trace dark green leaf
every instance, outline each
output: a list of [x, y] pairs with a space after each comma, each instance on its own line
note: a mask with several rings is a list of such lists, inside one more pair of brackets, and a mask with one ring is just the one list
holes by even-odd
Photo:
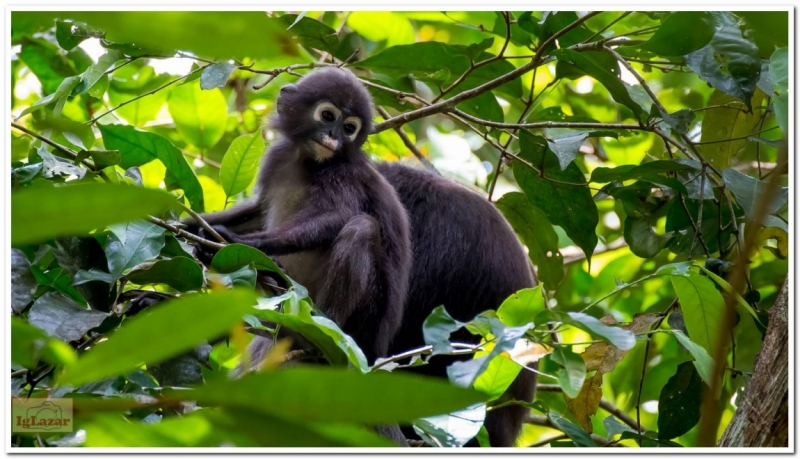
[[13, 192], [11, 201], [12, 237], [12, 245], [40, 242], [59, 236], [85, 234], [96, 228], [101, 228], [113, 223], [133, 220], [151, 214], [159, 213], [174, 203], [174, 197], [162, 191], [126, 186], [96, 183], [70, 185], [56, 188], [31, 188]]
[[105, 35], [104, 32], [91, 28], [85, 24], [72, 22], [56, 21], [56, 39], [60, 47], [68, 51], [72, 49], [88, 38], [101, 38]]
[[126, 277], [130, 281], [139, 284], [157, 284], [161, 283], [166, 284], [175, 289], [182, 292], [201, 289], [203, 282], [203, 273], [202, 269], [194, 260], [184, 257], [178, 257], [167, 260], [159, 260], [147, 269], [137, 269], [130, 272]]
[[709, 44], [702, 48], [685, 56], [686, 65], [702, 79], [721, 91], [737, 98], [744, 102], [750, 110], [751, 102], [761, 70], [761, 62], [758, 49], [752, 41], [747, 38], [743, 37], [737, 23], [737, 19], [733, 14], [724, 12], [714, 12], [716, 31]]
[[593, 170], [591, 177], [590, 182], [605, 183], [616, 181], [635, 180], [651, 174], [659, 174], [669, 172], [685, 170], [692, 171], [696, 174], [700, 171], [692, 165], [669, 160], [658, 160], [642, 164], [637, 166], [627, 165], [620, 166], [613, 168], [600, 167]]
[[79, 340], [85, 333], [101, 324], [110, 314], [91, 310], [81, 307], [67, 298], [55, 292], [50, 292], [38, 298], [29, 311], [29, 323], [43, 330], [49, 335], [60, 339], [66, 342]]
[[10, 286], [11, 292], [11, 306], [13, 311], [19, 313], [30, 303], [37, 288], [37, 283], [35, 278], [31, 271], [31, 266], [29, 261], [23, 252], [17, 249], [11, 249], [11, 282]]
[[106, 149], [120, 150], [122, 156], [120, 167], [126, 169], [130, 167], [143, 165], [155, 159], [160, 160], [167, 169], [167, 175], [180, 185], [194, 210], [200, 212], [204, 210], [203, 190], [191, 167], [186, 160], [182, 153], [165, 138], [153, 133], [140, 131], [131, 126], [115, 125], [99, 125]]
[[[78, 386], [84, 383], [129, 372], [144, 364], [156, 363], [191, 349], [202, 340], [216, 338], [241, 321], [242, 317], [251, 310], [256, 298], [254, 293], [241, 290], [229, 290], [200, 294], [187, 295], [177, 299], [168, 301], [127, 321], [105, 341], [99, 343], [79, 358], [75, 364], [66, 367], [59, 381], [63, 384]], [[176, 334], [176, 324], [183, 325]]]
[[275, 20], [288, 28], [288, 32], [303, 45], [312, 48], [335, 54], [339, 47], [339, 36], [335, 30], [319, 21], [306, 17], [300, 16], [293, 14], [286, 14]]
[[563, 257], [558, 250], [558, 236], [544, 212], [531, 204], [524, 194], [515, 192], [505, 194], [495, 204], [505, 217], [528, 249], [528, 254], [531, 260], [538, 268], [538, 274], [541, 281], [548, 285], [548, 288], [553, 289], [560, 283], [564, 276]]
[[567, 435], [574, 441], [577, 446], [584, 447], [598, 447], [591, 438], [589, 434], [578, 425], [552, 411], [548, 411], [548, 417], [553, 424]]
[[224, 273], [231, 272], [242, 267], [252, 264], [258, 270], [265, 270], [279, 274], [288, 280], [282, 270], [269, 257], [259, 250], [247, 245], [239, 244], [229, 244], [216, 254], [212, 260], [211, 267], [217, 271]]
[[155, 258], [165, 245], [165, 229], [147, 221], [138, 220], [126, 223], [109, 225], [112, 234], [108, 238], [104, 248], [108, 262], [109, 272], [114, 280], [120, 278], [123, 272], [141, 263]]
[[668, 440], [683, 435], [693, 428], [700, 421], [702, 400], [703, 386], [697, 370], [691, 362], [684, 362], [679, 365], [677, 371], [667, 382], [659, 395], [658, 432], [658, 438]]
[[693, 272], [689, 272], [684, 275], [676, 275], [671, 278], [673, 286], [680, 302], [681, 310], [685, 318], [685, 323], [691, 339], [705, 349], [709, 355], [714, 355], [714, 350], [718, 345], [720, 334], [725, 333], [721, 328], [725, 311], [725, 302], [721, 294], [714, 286], [711, 280]]
[[663, 249], [664, 249], [671, 239], [669, 236], [657, 234], [652, 229], [649, 223], [645, 221], [632, 218], [628, 216], [625, 221], [624, 228], [624, 239], [627, 242], [632, 253], [642, 258], [653, 258]]
[[423, 324], [423, 335], [425, 343], [433, 347], [432, 355], [449, 352], [453, 349], [449, 341], [452, 333], [464, 326], [463, 323], [452, 318], [447, 312], [443, 306], [438, 306], [428, 315]]
[[648, 41], [639, 47], [661, 56], [683, 56], [699, 49], [707, 45], [714, 35], [714, 23], [713, 16], [708, 12], [687, 11], [673, 13], [665, 19]]
[[87, 170], [68, 161], [50, 154], [47, 150], [46, 146], [43, 144], [37, 151], [38, 156], [42, 159], [42, 173], [45, 178], [51, 178], [57, 175], [64, 176], [76, 175], [79, 178], [83, 178]]
[[93, 268], [88, 270], [81, 270], [76, 273], [71, 284], [74, 286], [82, 285], [88, 282], [100, 281], [109, 284], [115, 281], [109, 273], [98, 269]]
[[595, 58], [587, 54], [568, 49], [562, 49], [555, 53], [558, 60], [571, 65], [579, 69], [599, 82], [608, 90], [614, 100], [630, 108], [638, 118], [643, 112], [642, 107], [632, 99], [625, 85], [620, 78], [618, 66], [609, 67], [604, 65]]
[[[754, 219], [758, 211], [755, 206], [759, 205], [766, 206], [768, 215], [776, 212], [786, 204], [788, 199], [788, 188], [771, 184], [768, 182], [756, 179], [733, 169], [727, 169], [723, 171], [722, 177], [724, 184], [734, 195], [737, 201], [742, 207], [748, 219]], [[771, 202], [766, 203], [762, 201], [761, 196], [766, 193], [770, 193], [772, 197]]]
[[220, 88], [224, 87], [231, 74], [236, 68], [236, 67], [226, 62], [220, 62], [207, 66], [202, 72], [200, 79], [200, 85], [201, 89], [206, 90], [219, 87]]
[[[531, 203], [545, 213], [552, 224], [561, 226], [567, 234], [584, 252], [589, 260], [597, 243], [595, 229], [599, 221], [596, 205], [586, 184], [585, 176], [574, 162], [562, 171], [556, 156], [548, 150], [545, 140], [526, 131], [521, 131], [520, 137], [521, 157], [541, 170], [545, 177], [540, 177], [539, 173], [518, 163], [513, 169], [515, 178]], [[576, 185], [569, 185], [558, 182], [573, 183]]]

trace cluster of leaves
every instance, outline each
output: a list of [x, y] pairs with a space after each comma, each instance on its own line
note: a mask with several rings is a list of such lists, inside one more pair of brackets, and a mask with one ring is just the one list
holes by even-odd
[[[696, 444], [703, 388], [718, 387], [723, 411], [732, 411], [731, 396], [746, 387], [770, 308], [787, 271], [788, 230], [780, 151], [788, 126], [788, 15], [784, 13], [593, 13], [580, 17], [574, 12], [368, 12], [304, 14], [136, 12], [13, 12], [12, 109], [12, 377], [14, 396], [73, 398], [79, 431], [70, 435], [12, 436], [16, 445], [157, 446], [380, 446], [388, 443], [363, 426], [390, 422], [411, 423], [428, 445], [459, 446], [474, 438], [486, 445], [485, 414], [508, 402], [500, 397], [516, 376], [537, 361], [543, 388], [530, 408], [545, 415], [526, 429], [519, 444], [680, 446]], [[356, 343], [316, 309], [306, 292], [258, 250], [235, 244], [220, 249], [207, 270], [192, 257], [192, 243], [175, 227], [182, 214], [220, 210], [249, 197], [263, 148], [273, 134], [259, 122], [273, 107], [279, 85], [326, 62], [348, 62], [390, 118], [378, 125], [366, 148], [376, 159], [414, 161], [421, 155], [447, 176], [485, 189], [524, 243], [542, 286], [517, 292], [498, 307], [462, 324], [440, 307], [424, 322], [425, 347], [369, 365]], [[247, 359], [245, 349], [253, 335], [275, 333], [277, 327], [288, 327], [316, 346], [333, 368], [276, 369], [289, 356], [287, 343], [279, 343], [258, 365], [261, 370], [233, 380], [228, 373]], [[447, 369], [451, 382], [421, 380], [392, 370], [422, 364], [434, 354], [475, 354]], [[479, 347], [450, 342], [450, 334], [462, 328], [482, 339]], [[151, 307], [136, 300], [143, 291], [161, 292], [170, 301]], [[740, 260], [745, 237], [759, 241], [747, 267]], [[734, 300], [737, 321], [725, 330], [726, 297]], [[190, 62], [178, 75], [157, 71], [160, 64]], [[745, 288], [725, 280], [736, 269], [747, 270]], [[265, 274], [284, 278], [288, 290], [269, 285]], [[715, 355], [722, 355], [730, 370], [718, 376]], [[565, 433], [565, 440], [546, 441], [552, 428]], [[596, 415], [613, 405], [612, 416]]]

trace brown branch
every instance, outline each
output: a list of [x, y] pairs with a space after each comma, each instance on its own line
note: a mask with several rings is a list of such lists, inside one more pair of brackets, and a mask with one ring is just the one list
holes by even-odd
[[196, 212], [187, 206], [180, 204], [178, 205], [191, 216], [201, 227], [207, 231], [219, 242], [223, 244], [227, 244], [228, 242]]
[[[394, 130], [402, 140], [404, 144], [412, 153], [425, 167], [438, 175], [441, 175], [435, 167], [418, 149], [408, 136], [403, 130], [402, 127], [399, 126], [394, 128]], [[384, 119], [389, 119], [391, 116], [383, 107], [376, 105], [376, 109]]]
[[[11, 121], [11, 126], [16, 129], [55, 148], [57, 150], [71, 159], [77, 161], [79, 155], [70, 149], [53, 141], [18, 124]], [[84, 159], [80, 162], [88, 169], [95, 172], [98, 170], [95, 166]]]
[[219, 250], [225, 247], [228, 244], [222, 244], [207, 240], [169, 224], [158, 218], [153, 216], [147, 216], [145, 219], [156, 225], [168, 230], [172, 232], [176, 236], [181, 237], [213, 249]]

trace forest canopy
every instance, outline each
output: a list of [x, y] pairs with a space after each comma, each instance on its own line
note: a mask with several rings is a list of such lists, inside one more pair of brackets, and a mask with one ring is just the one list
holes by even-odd
[[[713, 446], [719, 441], [757, 377], [756, 360], [782, 301], [784, 326], [788, 261], [789, 16], [787, 12], [232, 12], [16, 12], [11, 12], [11, 385], [13, 397], [71, 399], [74, 432], [12, 432], [13, 446], [159, 447], [164, 446], [393, 446], [365, 426], [383, 423], [412, 424], [419, 437], [411, 446], [458, 447], [473, 439], [488, 446], [484, 417], [502, 403], [498, 399], [516, 376], [537, 361], [539, 387], [518, 447], [647, 447]], [[371, 158], [435, 171], [482, 194], [502, 213], [525, 247], [540, 285], [514, 293], [499, 307], [462, 324], [440, 307], [425, 321], [426, 346], [370, 365], [354, 341], [316, 308], [313, 298], [262, 252], [247, 246], [206, 239], [181, 231], [180, 218], [227, 209], [252, 197], [260, 159], [276, 135], [267, 124], [281, 88], [317, 67], [347, 67], [367, 87], [374, 101], [374, 130], [364, 147]], [[251, 374], [235, 378], [252, 336], [275, 334], [280, 326], [293, 330], [313, 344], [330, 366], [280, 366], [302, 357], [280, 341]], [[434, 353], [474, 353], [470, 372], [448, 381], [415, 377], [401, 370], [424, 363]], [[449, 339], [461, 327], [482, 338], [482, 346], [466, 349]], [[221, 249], [207, 268], [192, 255], [197, 244]], [[151, 306], [134, 301], [141, 292], [159, 292], [165, 303]], [[289, 287], [276, 289], [269, 279], [281, 278]]]

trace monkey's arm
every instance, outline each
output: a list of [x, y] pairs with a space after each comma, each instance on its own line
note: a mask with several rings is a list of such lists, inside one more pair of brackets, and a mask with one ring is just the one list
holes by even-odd
[[[340, 211], [334, 211], [318, 213], [314, 210], [309, 209], [299, 212], [289, 221], [278, 227], [270, 230], [246, 234], [241, 237], [224, 230], [219, 233], [231, 242], [246, 244], [256, 248], [271, 256], [278, 256], [318, 248], [331, 244], [349, 219], [349, 213]], [[222, 228], [214, 227], [218, 231]]]
[[[224, 211], [208, 214], [202, 214], [201, 217], [212, 226], [220, 225], [224, 227], [230, 231], [237, 234], [245, 234], [263, 230], [264, 220], [264, 211], [262, 203], [256, 198], [254, 198]], [[187, 231], [197, 235], [200, 228], [199, 224], [190, 216], [182, 221], [187, 227]]]

